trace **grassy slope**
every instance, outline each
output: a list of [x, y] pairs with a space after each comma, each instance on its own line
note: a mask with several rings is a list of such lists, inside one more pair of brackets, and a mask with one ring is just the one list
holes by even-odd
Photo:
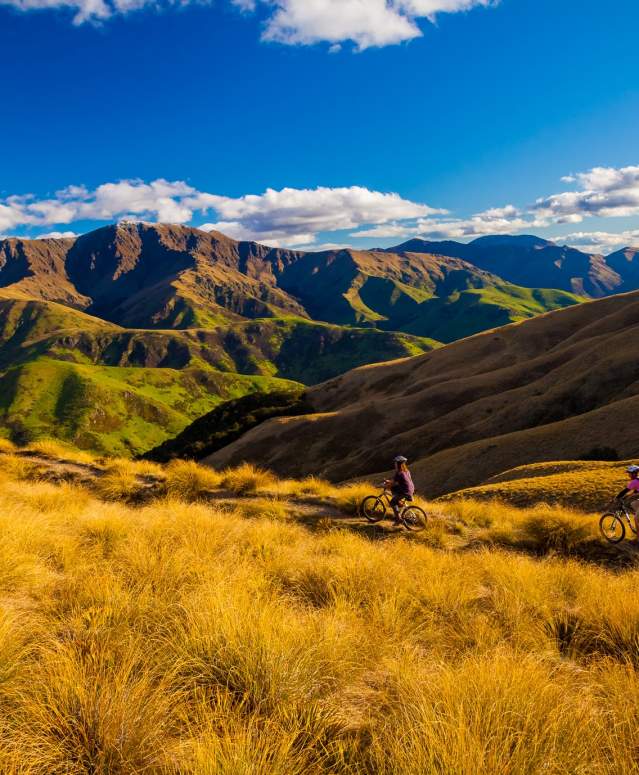
[[[602, 775], [636, 772], [639, 692], [636, 645], [639, 634], [638, 571], [614, 572], [572, 560], [533, 557], [492, 548], [479, 552], [442, 551], [429, 545], [432, 539], [370, 541], [347, 530], [310, 530], [297, 524], [297, 509], [278, 494], [282, 484], [261, 476], [262, 500], [235, 500], [224, 509], [199, 501], [191, 485], [214, 486], [224, 477], [183, 464], [161, 471], [115, 464], [101, 488], [106, 502], [82, 487], [18, 480], [19, 462], [0, 456], [0, 702], [3, 708], [0, 771], [10, 774], [178, 772], [188, 775], [339, 775], [441, 773], [463, 775], [596, 773]], [[490, 510], [469, 501], [454, 508], [468, 522], [489, 524], [494, 538], [516, 521], [539, 526], [541, 519], [579, 519], [571, 513]], [[136, 509], [114, 501], [116, 476], [134, 486], [133, 473], [165, 475], [173, 494]], [[238, 485], [239, 471], [223, 475]]]
[[470, 289], [454, 293], [447, 297], [433, 300], [420, 306], [420, 311], [404, 329], [418, 336], [427, 330], [435, 338], [448, 343], [489, 329], [528, 319], [545, 312], [571, 306], [584, 300], [571, 293], [549, 289], [530, 289], [508, 284], [501, 284], [496, 286]]
[[411, 460], [416, 483], [432, 497], [484, 482], [491, 476], [518, 465], [560, 459], [591, 459], [594, 449], [610, 445], [621, 460], [633, 457], [638, 452], [636, 436], [628, 431], [628, 419], [639, 404], [636, 355], [628, 345], [639, 325], [639, 294], [635, 292], [575, 306], [457, 342], [415, 359], [354, 370], [308, 393], [316, 413], [282, 423], [272, 419], [212, 456], [212, 465], [229, 465], [243, 460], [258, 462], [276, 471], [300, 476], [312, 472], [336, 480], [382, 473], [399, 450]]
[[23, 441], [54, 435], [91, 449], [112, 453], [141, 453], [178, 434], [184, 427], [222, 402], [258, 390], [284, 388], [289, 378], [315, 384], [354, 366], [382, 359], [393, 359], [422, 353], [438, 346], [437, 341], [368, 329], [346, 329], [293, 316], [244, 322], [209, 330], [167, 331], [127, 330], [59, 304], [0, 297], [0, 424], [11, 438]]
[[47, 358], [40, 359], [9, 369], [0, 378], [0, 422], [6, 434], [15, 440], [25, 441], [53, 435], [82, 447], [114, 454], [138, 454], [177, 434], [194, 419], [209, 411], [220, 402], [243, 395], [254, 390], [267, 390], [290, 383], [261, 376], [246, 376], [194, 369], [177, 370], [169, 369], [122, 368], [69, 363]]
[[474, 500], [485, 500], [496, 499], [519, 506], [527, 506], [541, 502], [563, 505], [593, 512], [601, 512], [609, 501], [624, 487], [627, 478], [624, 470], [630, 462], [570, 461], [540, 463], [517, 467], [491, 478], [481, 485], [446, 495], [442, 500], [456, 499], [463, 495]]

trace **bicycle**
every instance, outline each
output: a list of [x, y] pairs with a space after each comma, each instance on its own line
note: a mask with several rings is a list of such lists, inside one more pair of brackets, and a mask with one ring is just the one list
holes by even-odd
[[[392, 511], [391, 502], [392, 492], [385, 486], [380, 494], [368, 496], [362, 500], [359, 509], [359, 513], [365, 517], [370, 523], [376, 523], [382, 521], [386, 516], [389, 509]], [[418, 531], [424, 529], [426, 526], [428, 518], [424, 510], [413, 504], [407, 504], [406, 499], [402, 499], [400, 503], [399, 522], [410, 531]]]
[[633, 534], [637, 534], [635, 522], [635, 513], [623, 502], [614, 502], [609, 506], [610, 510], [603, 514], [599, 521], [600, 531], [605, 540], [613, 544], [617, 544], [624, 540], [626, 533], [626, 523]]

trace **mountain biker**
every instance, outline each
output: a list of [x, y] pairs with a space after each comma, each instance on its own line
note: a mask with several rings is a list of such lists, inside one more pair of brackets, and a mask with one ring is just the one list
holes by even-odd
[[407, 465], [408, 461], [406, 457], [400, 455], [394, 458], [395, 473], [392, 479], [388, 479], [384, 481], [384, 486], [389, 487], [393, 496], [390, 503], [394, 513], [396, 523], [400, 523], [400, 503], [405, 500], [412, 500], [415, 491], [415, 487], [409, 470]]
[[637, 529], [637, 536], [636, 541], [639, 542], [639, 466], [632, 464], [626, 469], [629, 479], [628, 483], [620, 493], [616, 496], [615, 501], [620, 502], [624, 500], [627, 496], [632, 494], [634, 496], [628, 499], [629, 503], [635, 514], [635, 525]]

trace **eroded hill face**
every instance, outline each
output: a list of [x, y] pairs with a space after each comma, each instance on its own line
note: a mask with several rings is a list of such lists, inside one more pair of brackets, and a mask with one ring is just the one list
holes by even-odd
[[471, 486], [512, 467], [538, 461], [587, 457], [594, 448], [613, 448], [621, 460], [639, 455], [639, 439], [632, 429], [632, 419], [639, 406], [639, 292], [584, 304], [469, 338], [418, 358], [354, 370], [308, 392], [317, 415], [269, 421], [209, 459], [217, 466], [245, 458], [293, 475], [314, 473], [340, 480], [389, 470], [393, 457], [400, 453], [409, 457], [419, 486], [429, 497]]
[[342, 325], [375, 327], [389, 331], [400, 331], [445, 342], [578, 302], [579, 298], [571, 293], [520, 288], [460, 258], [422, 253], [343, 250], [313, 253], [276, 249], [248, 242], [237, 242], [215, 232], [208, 233], [182, 226], [123, 223], [99, 229], [74, 240], [11, 240], [0, 243], [0, 287], [43, 300], [64, 303], [125, 327], [168, 329], [208, 328], [240, 320], [293, 316]]

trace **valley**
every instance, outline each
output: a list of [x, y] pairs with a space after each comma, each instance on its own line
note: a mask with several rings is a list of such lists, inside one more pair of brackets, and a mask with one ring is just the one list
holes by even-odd
[[115, 454], [141, 454], [170, 438], [221, 403], [251, 393], [316, 385], [362, 365], [425, 354], [447, 343], [495, 327], [582, 302], [584, 298], [569, 291], [517, 286], [460, 258], [431, 253], [337, 250], [313, 253], [272, 248], [182, 226], [123, 222], [74, 238], [0, 239], [0, 431], [20, 444], [52, 434], [85, 448]]

